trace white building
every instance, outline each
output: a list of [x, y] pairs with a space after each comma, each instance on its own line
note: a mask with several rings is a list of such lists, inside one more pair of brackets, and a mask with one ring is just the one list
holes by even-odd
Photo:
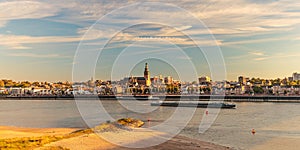
[[293, 72], [293, 76], [292, 76], [294, 81], [300, 80], [300, 73], [295, 72], [294, 74]]

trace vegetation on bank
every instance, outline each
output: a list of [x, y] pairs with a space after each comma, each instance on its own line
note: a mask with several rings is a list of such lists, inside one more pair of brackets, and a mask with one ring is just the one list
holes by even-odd
[[[118, 121], [110, 123], [110, 122], [105, 123], [90, 129], [77, 130], [77, 131], [64, 135], [38, 136], [40, 137], [24, 137], [16, 138], [4, 139], [0, 139], [0, 149], [3, 150], [15, 150], [22, 149], [27, 150], [36, 148], [41, 147], [47, 144], [65, 139], [93, 133], [96, 132], [111, 132], [120, 131], [120, 129], [125, 129], [136, 128], [140, 127], [144, 125], [143, 121], [131, 118], [122, 118], [124, 119], [119, 119]], [[46, 148], [46, 150], [68, 150], [68, 148], [66, 148], [58, 146], [51, 146]]]
[[2, 139], [0, 141], [0, 148], [1, 150], [22, 149], [31, 149], [43, 146], [44, 145], [53, 142], [58, 141], [64, 138], [63, 136], [42, 136], [40, 137], [24, 137], [20, 138]]
[[[86, 129], [84, 130], [79, 130], [75, 132], [69, 133], [71, 134], [61, 135], [42, 136], [36, 137], [23, 137], [19, 138], [1, 139], [0, 142], [0, 149], [2, 150], [23, 149], [27, 150], [37, 148], [43, 146], [43, 145], [58, 141], [64, 139], [80, 136], [86, 134], [93, 133], [92, 129]], [[59, 147], [50, 147], [46, 149], [57, 150], [67, 150], [67, 148]]]

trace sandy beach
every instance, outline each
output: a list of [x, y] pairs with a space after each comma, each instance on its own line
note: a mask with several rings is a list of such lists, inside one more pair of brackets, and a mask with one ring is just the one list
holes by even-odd
[[0, 139], [16, 138], [25, 137], [33, 137], [44, 136], [59, 135], [63, 135], [77, 130], [79, 129], [73, 128], [30, 128], [14, 127], [4, 126], [0, 126]]
[[[300, 146], [300, 140], [299, 136], [293, 135], [289, 135], [291, 136], [282, 136], [274, 138], [273, 138], [262, 144], [256, 146], [251, 149], [256, 150], [263, 150], [267, 149], [278, 150], [282, 150], [286, 149], [291, 150], [298, 150]], [[300, 125], [300, 117], [294, 117], [294, 118], [273, 124], [264, 128], [261, 128], [261, 130], [271, 131], [275, 131], [284, 132], [288, 131], [292, 133], [299, 133]]]
[[[133, 149], [129, 148], [118, 146], [107, 141], [102, 138], [100, 138], [99, 134], [103, 134], [101, 136], [118, 139], [120, 141], [128, 144], [136, 142], [145, 141], [145, 137], [150, 138], [154, 136], [162, 137], [163, 139], [164, 134], [157, 132], [149, 132], [149, 130], [139, 129], [139, 132], [124, 131], [118, 132], [110, 131], [112, 132], [96, 133], [86, 133], [80, 134], [66, 138], [60, 139], [56, 141], [50, 142], [41, 146], [29, 148], [30, 149], [42, 150], [57, 149], [85, 150], [112, 150], [116, 149], [126, 150]], [[11, 139], [16, 139], [28, 137], [55, 136], [64, 136], [79, 130], [80, 129], [64, 128], [28, 128], [8, 127], [2, 126], [0, 129], [0, 141], [3, 141]], [[168, 149], [172, 149], [185, 150], [189, 149], [206, 150], [225, 150], [230, 148], [210, 143], [188, 138], [181, 136], [177, 136], [164, 143], [151, 147], [146, 148], [149, 149], [157, 150]]]
[[255, 150], [265, 150], [269, 149], [274, 150], [299, 150], [300, 144], [300, 138], [292, 138], [284, 137], [280, 137], [278, 138], [274, 138], [260, 145], [258, 145], [250, 149]]

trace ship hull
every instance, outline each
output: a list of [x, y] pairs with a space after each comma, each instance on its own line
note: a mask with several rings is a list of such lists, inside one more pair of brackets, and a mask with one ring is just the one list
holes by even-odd
[[155, 102], [151, 103], [151, 106], [159, 106], [176, 107], [189, 107], [206, 108], [236, 108], [236, 104], [219, 103], [187, 103], [171, 102]]

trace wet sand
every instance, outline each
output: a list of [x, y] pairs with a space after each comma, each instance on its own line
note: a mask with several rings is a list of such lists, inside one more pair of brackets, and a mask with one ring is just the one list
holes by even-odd
[[252, 148], [252, 150], [269, 150], [267, 149], [274, 150], [299, 150], [300, 146], [300, 138], [295, 138], [282, 137], [278, 138], [274, 138], [264, 143], [265, 144], [258, 145]]
[[[115, 145], [105, 140], [98, 135], [99, 134], [104, 137], [118, 139], [119, 142], [123, 142], [124, 145], [128, 144], [132, 146], [135, 142], [147, 142], [147, 138], [155, 137], [159, 137], [164, 138], [164, 133], [156, 132], [149, 132], [149, 130], [139, 129], [138, 132], [125, 131], [119, 132], [112, 132], [96, 133], [85, 134], [74, 137], [64, 139], [44, 145], [41, 147], [36, 148], [36, 150], [47, 150], [53, 147], [60, 147], [67, 148], [73, 150], [109, 150], [128, 150], [133, 149]], [[164, 143], [151, 147], [145, 149], [161, 150], [165, 149], [184, 150], [190, 149], [193, 150], [225, 150], [230, 148], [210, 143], [188, 138], [181, 136], [177, 136]], [[3, 125], [0, 129], [0, 135], [1, 139], [17, 138], [28, 137], [34, 137], [50, 135], [63, 135], [68, 134], [79, 129], [61, 128], [43, 128], [39, 129], [33, 128], [3, 127]]]
[[287, 120], [273, 124], [264, 128], [259, 129], [261, 130], [279, 132], [289, 132], [294, 134], [272, 138], [269, 140], [263, 143], [252, 148], [254, 150], [264, 150], [268, 149], [277, 150], [298, 150], [300, 147], [300, 117], [297, 117]]

